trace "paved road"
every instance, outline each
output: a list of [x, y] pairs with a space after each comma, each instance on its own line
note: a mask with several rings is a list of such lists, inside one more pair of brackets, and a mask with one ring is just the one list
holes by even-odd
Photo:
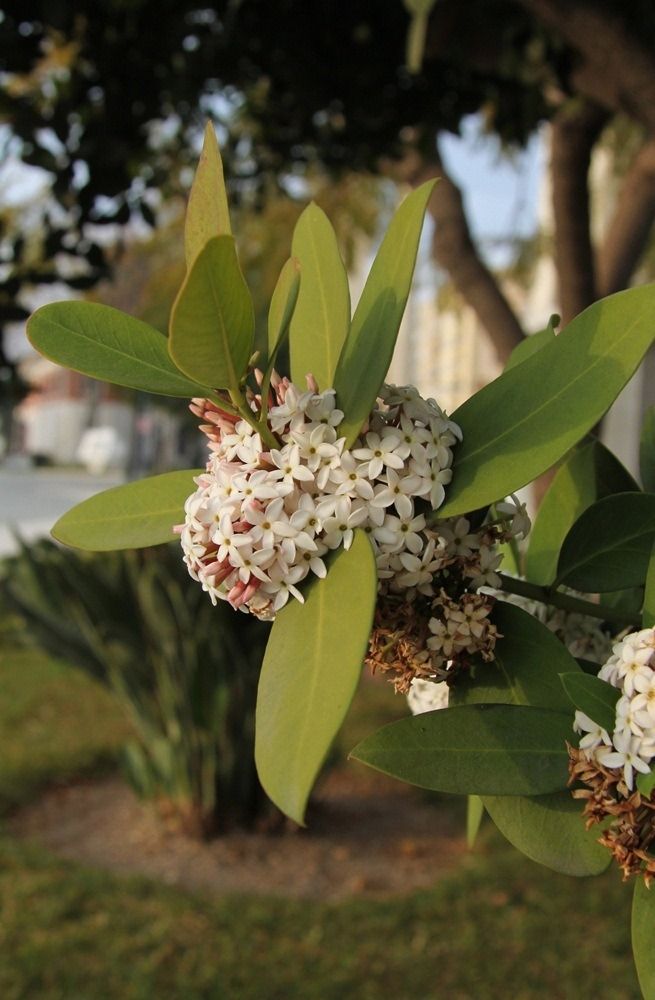
[[16, 550], [12, 532], [16, 530], [27, 540], [47, 535], [55, 521], [74, 504], [104, 489], [117, 485], [124, 480], [119, 472], [111, 472], [101, 476], [93, 476], [83, 471], [60, 471], [55, 469], [7, 470], [0, 467], [0, 555], [6, 555]]

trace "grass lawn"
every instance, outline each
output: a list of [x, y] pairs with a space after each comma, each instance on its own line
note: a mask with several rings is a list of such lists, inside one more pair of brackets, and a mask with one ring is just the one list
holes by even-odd
[[[382, 901], [356, 900], [334, 905], [274, 899], [235, 898], [211, 900], [136, 879], [119, 878], [59, 861], [39, 850], [0, 836], [0, 997], [4, 1000], [321, 1000], [477, 1000], [545, 998], [552, 1000], [627, 1000], [640, 997], [630, 955], [629, 926], [630, 894], [614, 870], [599, 879], [577, 880], [557, 876], [521, 857], [488, 828], [478, 851], [467, 857], [457, 872], [439, 881], [433, 890]], [[105, 765], [113, 759], [126, 728], [109, 697], [91, 681], [44, 656], [3, 643], [0, 647], [0, 797], [6, 807], [33, 795], [41, 784]], [[349, 722], [349, 746], [369, 727], [373, 703], [388, 704], [387, 690], [375, 687]]]

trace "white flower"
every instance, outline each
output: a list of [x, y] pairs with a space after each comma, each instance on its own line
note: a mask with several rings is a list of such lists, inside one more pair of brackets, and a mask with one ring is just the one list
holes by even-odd
[[628, 732], [621, 732], [614, 735], [612, 740], [614, 748], [599, 748], [596, 752], [597, 759], [602, 766], [610, 768], [623, 768], [623, 775], [626, 786], [631, 792], [633, 788], [633, 770], [647, 774], [651, 769], [648, 763], [641, 757], [642, 753], [650, 759], [655, 751], [655, 746], [650, 745], [652, 752], [648, 753], [639, 737], [633, 736]]
[[333, 483], [337, 486], [336, 493], [340, 495], [346, 495], [350, 497], [358, 496], [370, 501], [373, 497], [373, 488], [366, 474], [366, 465], [358, 464], [351, 453], [343, 453], [339, 467], [332, 471], [330, 478]]
[[436, 682], [426, 679], [415, 677], [412, 681], [407, 696], [408, 705], [413, 715], [421, 714], [425, 712], [438, 710], [449, 707], [449, 685], [445, 682]]
[[592, 750], [602, 745], [611, 746], [611, 742], [608, 733], [604, 729], [582, 712], [576, 709], [573, 728], [577, 732], [586, 734], [580, 741], [580, 748], [586, 750]]
[[414, 507], [410, 495], [416, 495], [416, 488], [419, 484], [419, 477], [412, 475], [407, 475], [401, 478], [394, 469], [388, 468], [386, 472], [386, 486], [377, 489], [370, 504], [374, 507], [386, 507], [394, 505], [400, 518], [410, 519], [414, 513]]
[[409, 453], [409, 445], [403, 444], [401, 436], [398, 432], [390, 429], [382, 432], [381, 436], [376, 433], [371, 432], [366, 435], [366, 448], [354, 449], [352, 455], [362, 463], [367, 463], [367, 474], [370, 479], [374, 479], [380, 476], [385, 466], [396, 470], [404, 468], [404, 459]]

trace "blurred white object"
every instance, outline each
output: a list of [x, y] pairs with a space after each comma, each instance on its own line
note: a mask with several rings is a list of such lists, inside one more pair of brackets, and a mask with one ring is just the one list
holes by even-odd
[[115, 467], [122, 464], [126, 457], [126, 446], [119, 436], [115, 428], [110, 426], [88, 428], [82, 435], [76, 454], [77, 460], [82, 463], [90, 474], [101, 475], [111, 467]]
[[420, 678], [414, 678], [407, 694], [407, 699], [410, 710], [415, 715], [448, 707], [449, 695], [449, 685], [445, 682], [435, 682]]

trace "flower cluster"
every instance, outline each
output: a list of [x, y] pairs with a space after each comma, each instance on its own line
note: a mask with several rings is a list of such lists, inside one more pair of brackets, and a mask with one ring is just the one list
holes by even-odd
[[[337, 433], [344, 414], [337, 409], [334, 390], [301, 392], [289, 380], [276, 378], [266, 424], [279, 441], [279, 448], [265, 446], [255, 424], [232, 415], [205, 400], [193, 400], [192, 409], [203, 418], [212, 453], [206, 472], [197, 478], [197, 489], [185, 503], [185, 524], [179, 528], [186, 562], [192, 576], [201, 582], [213, 601], [224, 598], [234, 606], [270, 620], [291, 596], [304, 600], [298, 585], [309, 573], [325, 577], [324, 556], [332, 549], [350, 546], [356, 526], [368, 531], [376, 554], [379, 578], [387, 590], [408, 595], [429, 590], [435, 569], [443, 560], [436, 539], [428, 536], [426, 514], [443, 503], [445, 485], [451, 480], [452, 448], [461, 433], [432, 400], [423, 400], [414, 387], [383, 386], [380, 400], [352, 449], [345, 449], [345, 439]], [[454, 526], [442, 542], [447, 549], [472, 552], [463, 526]], [[487, 558], [483, 566], [476, 565], [475, 574], [492, 575], [495, 562]]]
[[611, 817], [611, 821], [604, 831], [600, 841], [611, 849], [626, 875], [642, 873], [648, 882], [655, 876], [655, 856], [648, 850], [655, 837], [655, 802], [635, 788], [636, 773], [648, 774], [655, 755], [655, 629], [649, 628], [628, 635], [614, 645], [611, 655], [597, 676], [622, 692], [616, 704], [614, 728], [611, 734], [584, 713], [576, 710], [574, 728], [582, 737], [578, 748], [569, 748], [571, 782], [582, 782], [583, 787], [573, 790], [574, 797], [585, 800], [585, 814], [588, 826]]

